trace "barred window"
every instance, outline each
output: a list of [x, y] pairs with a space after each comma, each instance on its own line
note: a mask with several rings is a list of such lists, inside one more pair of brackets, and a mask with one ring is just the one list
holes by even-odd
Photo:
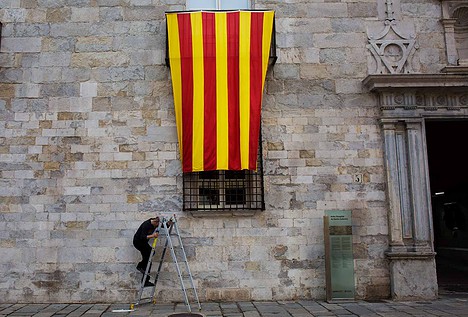
[[265, 210], [263, 182], [263, 168], [261, 156], [261, 151], [259, 151], [259, 159], [257, 165], [257, 171], [244, 170], [240, 171], [231, 171], [227, 170], [183, 173], [183, 210], [188, 211], [235, 210]]
[[249, 0], [187, 0], [187, 10], [203, 10], [214, 9], [221, 10], [242, 9], [249, 9], [251, 5]]

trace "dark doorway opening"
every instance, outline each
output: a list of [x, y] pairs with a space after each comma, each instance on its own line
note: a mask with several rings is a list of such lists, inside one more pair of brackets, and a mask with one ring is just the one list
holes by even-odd
[[439, 287], [442, 291], [468, 291], [468, 120], [460, 120], [458, 121], [426, 121], [427, 148], [431, 189], [434, 231], [434, 240], [436, 255], [437, 276]]

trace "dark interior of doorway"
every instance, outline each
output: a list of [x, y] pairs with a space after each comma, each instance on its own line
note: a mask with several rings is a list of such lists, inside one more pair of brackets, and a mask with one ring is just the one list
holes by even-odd
[[427, 148], [431, 189], [435, 248], [437, 254], [436, 258], [437, 274], [439, 287], [442, 291], [467, 292], [468, 288], [468, 120], [459, 120], [455, 121], [426, 121]]

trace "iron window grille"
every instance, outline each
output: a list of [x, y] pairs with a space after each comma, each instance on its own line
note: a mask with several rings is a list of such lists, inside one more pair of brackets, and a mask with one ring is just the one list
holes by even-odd
[[215, 211], [238, 210], [265, 210], [263, 179], [263, 163], [260, 145], [256, 171], [247, 170], [235, 171], [226, 170], [183, 173], [183, 211]]
[[199, 1], [201, 0], [186, 0], [186, 6], [187, 10], [224, 10], [228, 9], [232, 10], [243, 9], [251, 9], [251, 1], [247, 0], [239, 0], [235, 1], [231, 0], [213, 0], [209, 1], [205, 0]]

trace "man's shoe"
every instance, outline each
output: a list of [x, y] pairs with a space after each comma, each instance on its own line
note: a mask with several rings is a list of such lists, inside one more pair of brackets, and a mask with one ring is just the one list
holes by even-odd
[[141, 267], [137, 267], [137, 269], [140, 273], [145, 274], [145, 269]]
[[147, 280], [148, 281], [145, 281], [144, 287], [154, 287], [155, 286], [154, 283], [151, 282]]

